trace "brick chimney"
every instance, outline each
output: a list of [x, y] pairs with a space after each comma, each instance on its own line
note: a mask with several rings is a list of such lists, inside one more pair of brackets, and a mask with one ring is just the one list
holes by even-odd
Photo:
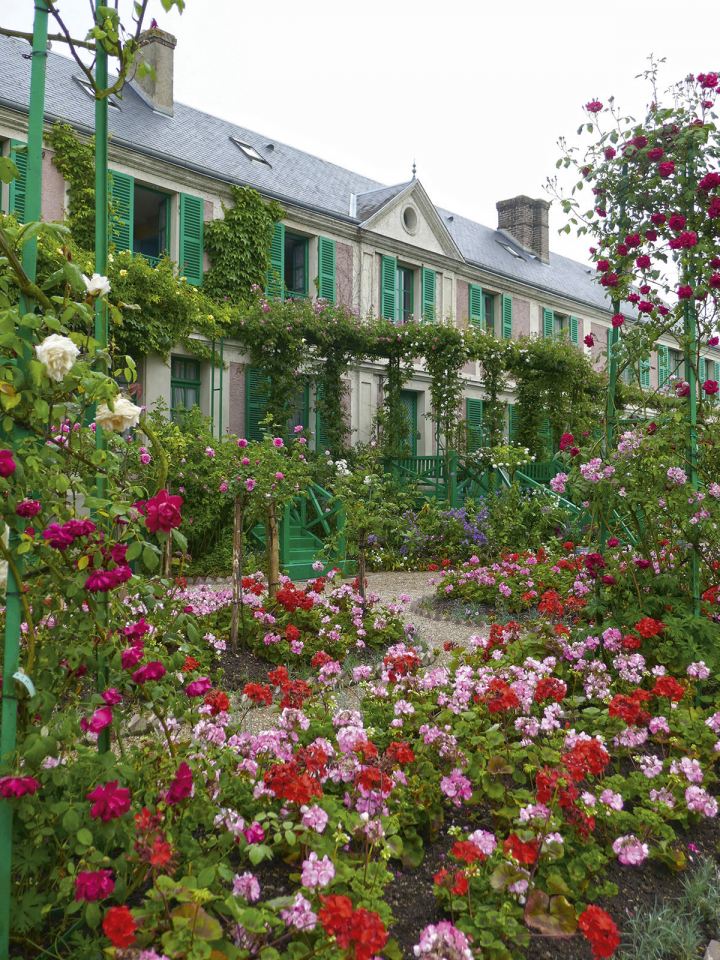
[[[139, 35], [139, 48], [130, 77], [130, 83], [136, 91], [155, 111], [173, 117], [174, 110], [173, 87], [174, 51], [177, 41], [174, 36], [156, 27], [152, 27]], [[155, 81], [149, 73], [141, 79], [137, 76], [137, 69], [143, 61], [155, 69]]]
[[539, 199], [533, 199], [523, 195], [495, 203], [498, 214], [498, 230], [509, 236], [525, 251], [536, 256], [545, 263], [549, 263], [549, 202]]

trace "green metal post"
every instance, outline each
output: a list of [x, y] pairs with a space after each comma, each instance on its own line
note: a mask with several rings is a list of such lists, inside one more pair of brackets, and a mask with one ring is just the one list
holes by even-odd
[[224, 338], [220, 337], [220, 366], [219, 389], [219, 423], [218, 438], [222, 438], [223, 428], [223, 382], [224, 360]]
[[457, 476], [458, 462], [457, 451], [451, 451], [449, 458], [449, 469], [448, 486], [449, 500], [451, 509], [457, 508], [458, 492]]
[[[690, 463], [690, 480], [693, 491], [698, 490], [697, 452], [697, 387], [696, 366], [698, 359], [696, 324], [696, 310], [691, 300], [684, 300], [684, 330], [686, 342], [685, 368], [690, 391], [689, 398], [688, 455]], [[693, 546], [692, 553], [692, 580], [694, 617], [701, 617], [699, 556], [698, 549]], [[691, 221], [695, 211], [694, 164], [694, 153], [691, 145], [689, 151], [686, 176], [688, 191], [691, 197], [687, 219]], [[694, 289], [695, 279], [691, 261], [684, 265], [685, 271], [684, 283]]]
[[215, 423], [215, 340], [214, 337], [212, 341], [211, 362], [211, 369], [210, 414], [213, 435], [214, 435]]
[[[104, 97], [95, 101], [95, 272], [106, 277], [108, 268], [108, 98]], [[107, 304], [104, 297], [98, 297], [95, 306], [95, 338], [105, 351], [108, 346]], [[108, 88], [108, 57], [102, 43], [98, 42], [96, 48], [96, 84], [101, 91]], [[98, 607], [98, 621], [102, 628], [108, 623], [107, 594], [102, 594]], [[98, 689], [102, 690], [107, 684], [107, 665], [101, 653], [99, 657], [98, 676]], [[98, 751], [105, 754], [110, 748], [110, 728], [106, 727], [98, 736]], [[101, 427], [96, 424], [96, 449], [106, 451], [107, 445]], [[97, 474], [97, 497], [104, 499], [107, 491], [105, 476]]]
[[[41, 219], [42, 187], [42, 147], [47, 53], [47, 31], [48, 11], [44, 0], [36, 0], [33, 36], [30, 103], [27, 147], [28, 155], [26, 201], [26, 222], [35, 222]], [[0, 766], [15, 749], [16, 741], [18, 700], [16, 695], [14, 675], [19, 669], [20, 626], [23, 618], [20, 599], [22, 586], [12, 571], [8, 569], [6, 601], [6, 618], [2, 699], [2, 718], [0, 730]], [[13, 811], [9, 801], [0, 801], [0, 960], [9, 958]], [[37, 250], [37, 238], [24, 243], [22, 254], [22, 267], [33, 282], [36, 276]], [[10, 549], [20, 577], [22, 576], [22, 558], [16, 551], [18, 538], [15, 534], [10, 541]], [[32, 306], [25, 297], [21, 297], [20, 307], [22, 313], [30, 312]], [[30, 355], [29, 344], [17, 362], [24, 367]], [[13, 433], [13, 449], [17, 446], [22, 436], [16, 428]]]

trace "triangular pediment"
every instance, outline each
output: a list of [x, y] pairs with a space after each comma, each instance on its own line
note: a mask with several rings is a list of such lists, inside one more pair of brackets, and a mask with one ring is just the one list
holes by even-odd
[[357, 196], [357, 206], [359, 218], [366, 210], [366, 217], [361, 224], [362, 229], [458, 260], [463, 260], [462, 254], [419, 180], [413, 180], [408, 183], [377, 190]]

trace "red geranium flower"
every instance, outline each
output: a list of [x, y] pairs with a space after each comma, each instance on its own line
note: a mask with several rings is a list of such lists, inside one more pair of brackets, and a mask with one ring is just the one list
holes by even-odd
[[595, 905], [589, 905], [580, 915], [578, 919], [578, 926], [581, 931], [591, 943], [593, 955], [599, 958], [611, 957], [620, 943], [618, 929], [611, 917], [603, 910]]
[[102, 925], [103, 930], [114, 946], [123, 948], [131, 946], [135, 939], [136, 922], [127, 906], [110, 907]]
[[564, 699], [567, 691], [567, 687], [564, 681], [550, 677], [544, 677], [537, 683], [534, 694], [534, 699], [538, 704], [547, 699], [551, 699], [558, 703]]
[[635, 624], [635, 628], [637, 631], [643, 638], [648, 639], [661, 633], [664, 628], [663, 622], [649, 617], [643, 617], [639, 622]]
[[685, 694], [685, 688], [674, 678], [669, 675], [658, 678], [652, 692], [655, 696], [668, 698], [674, 702], [679, 702]]
[[516, 833], [512, 833], [504, 840], [504, 852], [509, 853], [520, 863], [530, 865], [536, 861], [540, 845], [539, 840], [533, 840], [529, 842], [524, 842], [520, 840]]

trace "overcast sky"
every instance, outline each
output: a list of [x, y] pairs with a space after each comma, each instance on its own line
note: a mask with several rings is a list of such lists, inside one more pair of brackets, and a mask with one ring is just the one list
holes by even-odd
[[[546, 177], [554, 175], [560, 134], [572, 138], [583, 119], [582, 104], [596, 97], [604, 101], [612, 94], [623, 109], [640, 119], [649, 98], [645, 82], [634, 78], [646, 68], [648, 55], [667, 58], [661, 76], [663, 89], [691, 72], [718, 70], [719, 0], [584, 0], [493, 0], [371, 0], [340, 4], [333, 0], [187, 0], [185, 13], [165, 13], [159, 0], [150, 0], [149, 9], [161, 26], [177, 36], [175, 79], [176, 99], [391, 185], [408, 180], [415, 159], [419, 178], [436, 204], [490, 226], [496, 226], [496, 201], [522, 194], [543, 198]], [[550, 212], [550, 250], [585, 261], [589, 240], [556, 234], [564, 222], [562, 211], [554, 205]], [[0, 25], [31, 30], [34, 0], [0, 0]], [[85, 35], [89, 9], [88, 0], [60, 0], [59, 7], [71, 29]], [[129, 0], [120, 0], [121, 9], [130, 10]]]

